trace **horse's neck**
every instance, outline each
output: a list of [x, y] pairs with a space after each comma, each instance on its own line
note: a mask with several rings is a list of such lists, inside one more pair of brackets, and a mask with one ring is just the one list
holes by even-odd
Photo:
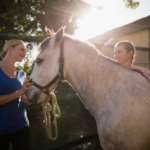
[[73, 50], [69, 49], [66, 53], [65, 67], [67, 73], [67, 77], [66, 77], [68, 81], [72, 86], [74, 90], [75, 90], [79, 97], [87, 108], [88, 108], [93, 115], [96, 115], [96, 109], [100, 109], [100, 99], [101, 95], [100, 94], [102, 86], [104, 91], [105, 85], [104, 87], [101, 83], [103, 76], [106, 76], [107, 69], [108, 69], [106, 65], [107, 65], [107, 61], [97, 50], [92, 47], [88, 50], [81, 47], [81, 49], [71, 49]]

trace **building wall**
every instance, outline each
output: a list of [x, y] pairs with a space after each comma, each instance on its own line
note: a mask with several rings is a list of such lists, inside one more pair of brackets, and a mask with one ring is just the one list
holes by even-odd
[[[149, 45], [149, 29], [141, 31], [135, 33], [123, 36], [115, 39], [109, 44], [114, 45], [119, 41], [124, 40], [128, 40], [130, 41], [137, 47], [150, 48]], [[134, 65], [140, 66], [149, 69], [150, 66], [149, 61], [150, 57], [149, 59], [149, 51], [145, 51], [138, 49], [136, 52], [136, 56], [135, 58]], [[110, 57], [110, 58], [114, 59], [114, 49], [112, 46], [111, 48], [107, 46], [101, 48], [101, 52], [106, 56]]]
[[124, 40], [128, 40], [132, 42], [136, 47], [139, 47], [150, 48], [149, 45], [149, 29], [145, 30], [143, 30], [138, 32], [123, 36], [115, 39], [115, 40], [119, 41]]
[[145, 68], [149, 69], [149, 52], [147, 51], [143, 51], [137, 50], [136, 57], [135, 58], [134, 65], [140, 66]]

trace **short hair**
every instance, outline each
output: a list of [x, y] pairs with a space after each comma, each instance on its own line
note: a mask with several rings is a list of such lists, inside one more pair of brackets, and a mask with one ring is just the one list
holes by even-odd
[[136, 49], [133, 43], [127, 40], [124, 40], [119, 42], [115, 45], [115, 49], [118, 45], [119, 46], [123, 45], [124, 47], [127, 51], [128, 52], [133, 51], [133, 54], [131, 58], [131, 60], [132, 64], [135, 59], [136, 53]]
[[10, 46], [14, 47], [13, 48], [18, 45], [20, 44], [24, 44], [25, 43], [21, 40], [16, 39], [13, 39], [9, 40], [4, 44], [2, 54], [1, 52], [1, 57], [4, 58], [7, 53], [9, 45]]

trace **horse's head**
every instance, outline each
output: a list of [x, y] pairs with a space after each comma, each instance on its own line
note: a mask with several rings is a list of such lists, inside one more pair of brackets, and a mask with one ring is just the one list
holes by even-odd
[[[32, 85], [33, 90], [27, 92], [27, 96], [29, 101], [33, 103], [39, 103], [43, 102], [46, 95], [47, 94], [55, 89], [57, 85], [60, 80], [59, 71], [60, 73], [60, 67], [59, 63], [60, 59], [60, 46], [62, 42], [64, 32], [63, 28], [60, 28], [50, 39], [50, 37], [45, 39], [42, 43], [40, 47], [40, 52], [36, 59], [35, 63], [34, 68], [30, 77], [33, 81], [33, 87]], [[61, 68], [62, 70], [64, 69], [62, 68]]]

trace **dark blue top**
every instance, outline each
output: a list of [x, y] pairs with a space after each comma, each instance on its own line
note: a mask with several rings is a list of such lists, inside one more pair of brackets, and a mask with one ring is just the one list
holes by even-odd
[[[27, 113], [25, 109], [24, 108], [23, 104], [21, 100], [21, 97], [19, 97], [10, 102], [6, 104], [0, 105], [0, 136], [12, 133], [17, 131], [29, 125], [29, 122], [27, 117]], [[18, 76], [15, 78], [11, 78], [6, 75], [0, 68], [0, 95], [5, 95], [18, 91], [22, 87], [24, 80], [26, 76], [26, 75], [22, 70], [18, 69]]]

